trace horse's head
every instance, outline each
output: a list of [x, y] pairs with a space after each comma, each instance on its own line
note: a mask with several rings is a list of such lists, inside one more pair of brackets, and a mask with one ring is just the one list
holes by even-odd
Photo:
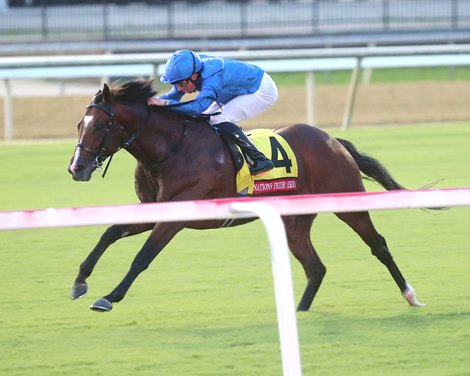
[[139, 132], [130, 133], [124, 129], [124, 123], [132, 126], [140, 121], [139, 117], [129, 115], [131, 111], [121, 114], [119, 109], [124, 107], [117, 102], [128, 102], [126, 101], [141, 103], [140, 108], [146, 108], [146, 99], [155, 93], [151, 88], [151, 81], [133, 81], [111, 90], [108, 85], [104, 84], [103, 89], [96, 93], [91, 103], [87, 106], [84, 114], [77, 126], [79, 135], [75, 150], [69, 165], [68, 169], [75, 181], [89, 181], [94, 171], [101, 168], [104, 161], [123, 147], [127, 147], [135, 138]]
[[104, 84], [103, 89], [97, 92], [92, 101], [86, 108], [84, 115], [77, 125], [79, 136], [74, 155], [72, 157], [68, 169], [72, 175], [74, 180], [81, 181], [87, 181], [91, 179], [91, 175], [94, 170], [101, 167], [105, 159], [114, 153], [119, 149], [121, 140], [120, 133], [115, 125], [115, 115], [108, 85]]

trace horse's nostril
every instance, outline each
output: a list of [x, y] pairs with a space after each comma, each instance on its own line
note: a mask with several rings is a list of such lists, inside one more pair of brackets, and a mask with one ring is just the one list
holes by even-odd
[[69, 173], [73, 175], [75, 173], [81, 170], [82, 168], [83, 170], [83, 166], [79, 165], [70, 165], [68, 169]]

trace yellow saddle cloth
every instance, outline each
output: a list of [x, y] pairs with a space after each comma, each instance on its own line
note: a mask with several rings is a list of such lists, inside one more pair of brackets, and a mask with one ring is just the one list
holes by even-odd
[[281, 192], [293, 191], [297, 191], [298, 166], [295, 156], [291, 148], [284, 138], [271, 130], [265, 129], [258, 129], [246, 134], [261, 152], [271, 159], [274, 164], [275, 168], [257, 177], [251, 175], [246, 160], [244, 162], [242, 167], [238, 172], [236, 178], [237, 193], [240, 195], [252, 195]]

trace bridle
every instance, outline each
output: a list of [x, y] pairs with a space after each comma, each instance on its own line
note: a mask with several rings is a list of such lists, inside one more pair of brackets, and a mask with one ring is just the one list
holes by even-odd
[[[94, 158], [93, 166], [100, 172], [101, 172], [103, 164], [107, 157], [105, 153], [108, 148], [107, 146], [107, 142], [110, 130], [114, 123], [114, 113], [112, 104], [92, 103], [86, 106], [86, 109], [95, 108], [100, 109], [108, 115], [108, 119], [102, 141], [99, 147], [95, 149], [92, 149], [81, 143], [77, 143], [75, 147], [85, 151], [92, 155]], [[113, 155], [123, 148], [127, 149], [142, 132], [145, 129], [149, 122], [151, 111], [147, 108], [147, 115], [145, 121], [141, 123], [137, 130], [128, 137], [126, 139], [126, 133], [124, 128], [119, 123], [118, 125], [121, 135], [121, 139], [124, 140], [114, 153], [109, 156], [108, 162], [102, 174], [102, 178], [104, 178], [112, 159]], [[158, 162], [152, 163], [150, 167], [155, 168], [163, 164], [177, 153], [180, 149], [182, 142], [189, 130], [189, 120], [186, 119], [184, 131], [180, 140], [174, 149], [172, 150]]]
[[[77, 143], [75, 147], [85, 151], [92, 155], [94, 158], [93, 166], [100, 172], [101, 172], [103, 164], [107, 157], [105, 154], [108, 148], [107, 143], [109, 136], [110, 129], [114, 124], [114, 117], [115, 115], [113, 109], [112, 104], [92, 103], [86, 106], [86, 109], [97, 108], [104, 112], [108, 115], [108, 119], [102, 140], [98, 148], [92, 149], [81, 143]], [[102, 178], [104, 178], [112, 159], [113, 155], [123, 148], [127, 149], [130, 145], [141, 133], [148, 124], [150, 116], [150, 111], [147, 111], [147, 115], [145, 120], [134, 133], [126, 139], [125, 138], [126, 134], [124, 128], [119, 124], [118, 124], [120, 131], [123, 140], [117, 150], [109, 156], [108, 162], [102, 174]]]

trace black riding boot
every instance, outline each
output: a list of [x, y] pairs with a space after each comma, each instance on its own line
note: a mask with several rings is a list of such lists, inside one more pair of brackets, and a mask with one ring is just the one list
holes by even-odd
[[240, 147], [243, 153], [248, 157], [247, 159], [251, 175], [257, 175], [268, 171], [274, 168], [273, 162], [257, 149], [245, 134], [241, 128], [230, 122], [224, 122], [216, 125], [220, 130], [222, 132], [226, 134], [233, 140], [236, 145]]

